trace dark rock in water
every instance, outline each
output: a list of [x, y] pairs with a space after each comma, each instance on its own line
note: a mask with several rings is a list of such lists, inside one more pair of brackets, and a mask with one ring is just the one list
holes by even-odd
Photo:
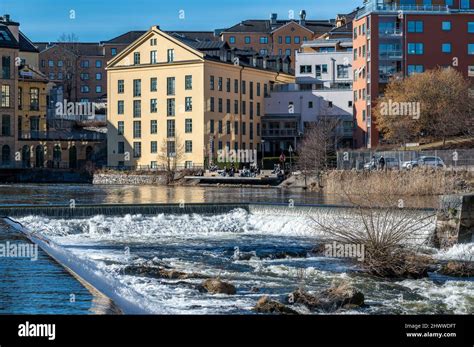
[[298, 258], [306, 258], [308, 253], [305, 249], [301, 251], [283, 251], [276, 253], [267, 255], [262, 258], [275, 259], [279, 259]]
[[154, 278], [173, 279], [179, 279], [202, 278], [208, 278], [200, 274], [190, 273], [186, 273], [163, 267], [159, 266], [130, 265], [123, 269], [123, 273], [126, 275], [141, 276]]
[[204, 290], [212, 294], [223, 294], [232, 295], [236, 294], [236, 288], [232, 284], [224, 282], [218, 279], [207, 279], [201, 285]]
[[247, 261], [251, 259], [252, 258], [256, 258], [257, 256], [256, 252], [255, 251], [249, 252], [244, 252], [240, 251], [239, 247], [235, 247], [234, 250], [233, 260]]
[[438, 272], [442, 274], [442, 275], [454, 277], [474, 277], [474, 262], [451, 261], [446, 264], [442, 266], [441, 270]]
[[321, 304], [320, 300], [315, 296], [307, 292], [302, 289], [298, 289], [289, 295], [288, 300], [289, 304], [301, 304], [309, 308], [310, 309], [316, 309], [320, 308]]
[[298, 312], [290, 308], [279, 302], [272, 300], [267, 296], [262, 296], [258, 301], [254, 309], [257, 313], [275, 314], [288, 315], [298, 315]]
[[256, 293], [260, 292], [260, 288], [256, 287], [252, 287], [251, 290], [251, 292]]
[[365, 299], [363, 293], [348, 285], [342, 284], [343, 285], [334, 286], [319, 293], [315, 294], [311, 294], [300, 288], [289, 295], [288, 300], [289, 304], [300, 304], [305, 306], [309, 309], [324, 312], [334, 312], [340, 309], [352, 309], [360, 307], [364, 305], [364, 301]]

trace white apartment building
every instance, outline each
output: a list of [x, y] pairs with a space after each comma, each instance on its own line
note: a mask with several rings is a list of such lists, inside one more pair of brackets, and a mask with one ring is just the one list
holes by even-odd
[[352, 63], [353, 59], [352, 48], [352, 39], [339, 38], [341, 39], [319, 39], [303, 44], [300, 52], [296, 53], [296, 83], [276, 86], [271, 94], [265, 101], [265, 115], [262, 120], [262, 135], [265, 142], [265, 152], [270, 155], [277, 155], [288, 150], [290, 146], [297, 150], [299, 140], [304, 134], [306, 128], [323, 116], [337, 117], [341, 122], [339, 133], [340, 147], [351, 147], [353, 131], [353, 93], [352, 88], [353, 78]]

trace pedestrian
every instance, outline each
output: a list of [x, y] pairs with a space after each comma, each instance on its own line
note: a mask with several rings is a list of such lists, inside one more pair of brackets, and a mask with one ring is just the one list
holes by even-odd
[[382, 171], [385, 169], [385, 163], [386, 165], [385, 159], [382, 155], [379, 161], [379, 166]]

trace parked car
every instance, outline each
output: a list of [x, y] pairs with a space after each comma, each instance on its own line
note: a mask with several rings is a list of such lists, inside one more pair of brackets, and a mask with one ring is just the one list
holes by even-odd
[[409, 170], [418, 167], [423, 167], [442, 168], [446, 167], [445, 163], [444, 162], [440, 157], [434, 156], [423, 156], [415, 160], [409, 161], [407, 161], [402, 164], [402, 168], [404, 169], [408, 169]]

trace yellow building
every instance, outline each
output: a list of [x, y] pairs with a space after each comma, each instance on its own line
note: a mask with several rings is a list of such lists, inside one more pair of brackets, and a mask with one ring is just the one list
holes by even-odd
[[289, 63], [278, 59], [263, 58], [249, 52], [230, 49], [225, 42], [199, 41], [165, 33], [157, 27], [153, 27], [108, 63], [108, 166], [118, 166], [155, 168], [165, 164], [166, 158], [176, 156], [178, 166], [194, 167], [203, 166], [216, 159], [218, 151], [226, 148], [232, 150], [259, 150], [261, 143], [260, 117], [264, 115], [264, 98], [273, 88], [274, 84], [294, 82], [294, 77], [283, 71], [289, 71]]

